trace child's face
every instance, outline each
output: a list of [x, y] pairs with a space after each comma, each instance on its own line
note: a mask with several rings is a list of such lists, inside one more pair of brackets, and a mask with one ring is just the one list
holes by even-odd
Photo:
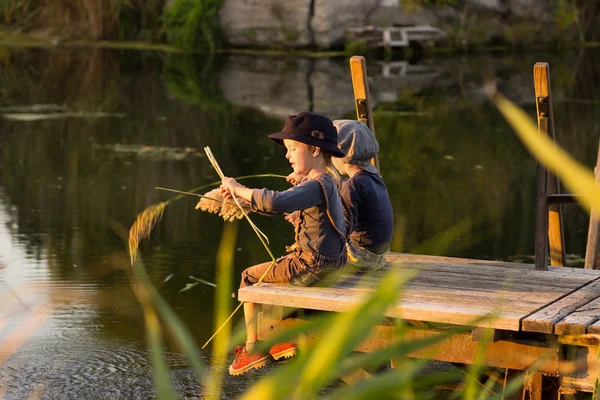
[[285, 139], [283, 141], [287, 150], [286, 157], [290, 163], [295, 173], [307, 175], [311, 170], [315, 164], [315, 159], [313, 147], [297, 141]]

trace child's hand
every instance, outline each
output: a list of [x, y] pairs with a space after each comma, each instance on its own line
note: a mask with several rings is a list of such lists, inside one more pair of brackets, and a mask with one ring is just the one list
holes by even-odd
[[222, 180], [222, 184], [220, 186], [221, 193], [226, 199], [230, 199], [232, 198], [232, 194], [235, 195], [236, 193], [236, 189], [243, 187], [242, 185], [237, 182], [234, 178], [226, 177], [225, 176]]
[[295, 226], [297, 222], [298, 218], [298, 211], [295, 211], [285, 216], [285, 220], [289, 222], [293, 225]]
[[304, 179], [305, 179], [306, 175], [297, 173], [295, 172], [293, 172], [287, 176], [286, 179], [287, 181], [293, 185], [296, 185]]

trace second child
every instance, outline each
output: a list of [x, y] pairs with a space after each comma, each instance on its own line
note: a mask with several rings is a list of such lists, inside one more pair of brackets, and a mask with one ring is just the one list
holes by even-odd
[[378, 173], [377, 168], [371, 163], [371, 159], [375, 157], [379, 150], [379, 145], [374, 135], [366, 125], [358, 121], [352, 120], [337, 120], [333, 122], [338, 132], [338, 148], [347, 155], [341, 158], [334, 159], [333, 163], [337, 170], [342, 174], [348, 175], [348, 179], [344, 180], [340, 192], [349, 212], [347, 216], [349, 237], [347, 245], [348, 249], [348, 261], [356, 267], [361, 272], [380, 269], [385, 265], [385, 253], [389, 251], [394, 229], [393, 212], [386, 185]]

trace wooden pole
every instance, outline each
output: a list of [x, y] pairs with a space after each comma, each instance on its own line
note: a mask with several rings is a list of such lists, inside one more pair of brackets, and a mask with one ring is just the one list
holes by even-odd
[[[590, 219], [584, 266], [585, 269], [597, 269], [599, 266], [597, 262], [599, 250], [600, 232], [600, 210], [596, 208], [592, 208]], [[600, 184], [600, 145], [599, 143], [598, 155], [595, 170], [595, 181]]]
[[[538, 190], [536, 240], [536, 269], [547, 270], [547, 250], [549, 241], [551, 266], [565, 266], [565, 251], [561, 209], [560, 204], [548, 204], [547, 196], [559, 193], [559, 182], [557, 177], [547, 171], [541, 164], [538, 171]], [[538, 133], [555, 140], [552, 105], [549, 67], [548, 63], [541, 62], [534, 64], [534, 81], [538, 126]], [[543, 232], [547, 229], [547, 233]]]
[[[365, 57], [361, 56], [354, 56], [350, 58], [350, 65], [357, 115], [357, 119], [368, 126], [371, 131], [375, 134], [370, 94], [368, 82]], [[373, 165], [375, 165], [379, 175], [380, 173], [380, 168], [377, 154], [371, 161]]]

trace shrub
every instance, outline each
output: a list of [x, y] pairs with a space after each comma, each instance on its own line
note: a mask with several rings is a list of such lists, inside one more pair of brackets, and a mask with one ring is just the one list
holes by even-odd
[[219, 20], [218, 15], [222, 4], [222, 0], [176, 0], [165, 10], [164, 19], [164, 25], [168, 42], [176, 46], [189, 49], [214, 52], [218, 46], [219, 38]]

